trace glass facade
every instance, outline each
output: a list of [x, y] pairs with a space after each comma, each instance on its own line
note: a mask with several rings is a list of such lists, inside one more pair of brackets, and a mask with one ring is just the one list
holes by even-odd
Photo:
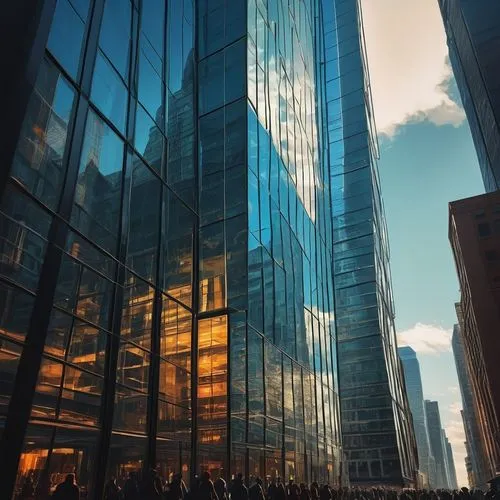
[[414, 484], [417, 466], [416, 446], [402, 372], [397, 353], [387, 234], [378, 173], [376, 132], [372, 114], [369, 74], [365, 51], [361, 7], [357, 0], [331, 1], [323, 0], [325, 22], [325, 64], [328, 146], [334, 233], [334, 277], [343, 438], [351, 484]]
[[115, 477], [121, 486], [130, 472], [156, 467], [163, 479], [182, 471], [186, 482], [200, 468], [227, 478], [241, 471], [245, 477], [280, 477], [339, 485], [342, 473], [336, 325], [334, 311], [332, 201], [325, 60], [329, 45], [329, 14], [320, 0], [183, 0], [58, 0], [51, 15], [40, 20], [39, 33], [46, 33], [36, 66], [32, 60], [33, 86], [0, 203], [0, 408], [1, 456], [9, 458], [2, 475], [2, 490], [17, 496], [29, 478], [45, 495], [71, 471], [87, 498], [98, 498], [107, 479]]
[[500, 53], [499, 39], [500, 35], [500, 3], [489, 0], [439, 0], [448, 42], [450, 59], [458, 86], [473, 138], [486, 191], [490, 192], [500, 189], [500, 74], [497, 63]]

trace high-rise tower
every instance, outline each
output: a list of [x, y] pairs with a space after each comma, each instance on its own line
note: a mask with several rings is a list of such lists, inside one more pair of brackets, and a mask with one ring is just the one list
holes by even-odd
[[494, 191], [500, 189], [500, 72], [497, 61], [500, 57], [500, 3], [495, 0], [439, 0], [448, 42], [450, 59], [472, 134], [486, 191]]
[[389, 247], [377, 165], [378, 151], [371, 99], [370, 82], [365, 47], [361, 7], [358, 0], [323, 0], [323, 11], [326, 29], [325, 72], [327, 84], [328, 133], [334, 227], [334, 274], [343, 436], [351, 483], [414, 484], [416, 468], [416, 447], [402, 371], [398, 357], [389, 258]]

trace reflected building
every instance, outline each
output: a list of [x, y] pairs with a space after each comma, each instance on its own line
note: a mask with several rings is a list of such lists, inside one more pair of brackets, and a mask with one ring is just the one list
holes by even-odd
[[334, 309], [332, 203], [325, 62], [330, 45], [330, 6], [316, 1], [201, 1], [57, 0], [37, 8], [22, 0], [38, 27], [32, 31], [12, 29], [13, 45], [33, 46], [22, 77], [34, 90], [27, 93], [11, 158], [3, 151], [6, 176], [0, 182], [0, 373], [1, 491], [16, 496], [31, 477], [39, 496], [46, 496], [71, 471], [87, 498], [99, 498], [108, 479], [114, 476], [122, 486], [130, 471], [145, 475], [152, 466], [166, 480], [181, 471], [187, 483], [199, 469], [227, 479], [240, 471], [247, 479], [281, 477], [339, 485], [343, 474], [337, 370], [337, 342]]
[[409, 346], [401, 346], [398, 351], [403, 367], [409, 403], [412, 414], [419, 461], [419, 469], [425, 476], [426, 484], [425, 488], [432, 488], [435, 482], [435, 461], [430, 449], [429, 435], [428, 433], [421, 375], [419, 362], [415, 351]]
[[397, 352], [397, 343], [394, 322], [394, 309], [389, 261], [389, 247], [377, 165], [378, 149], [371, 99], [370, 82], [364, 40], [361, 4], [356, 0], [324, 0], [323, 13], [327, 20], [324, 70], [327, 83], [328, 135], [334, 234], [334, 276], [343, 438], [351, 484], [415, 485], [417, 469], [417, 451], [403, 374]]
[[439, 0], [447, 38], [450, 60], [471, 131], [486, 191], [490, 192], [500, 189], [500, 73], [497, 62], [500, 56], [500, 4], [494, 0]]

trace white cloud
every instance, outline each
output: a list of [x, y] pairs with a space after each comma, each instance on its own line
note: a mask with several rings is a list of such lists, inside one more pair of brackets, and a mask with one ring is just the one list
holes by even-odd
[[362, 4], [375, 115], [379, 133], [389, 137], [394, 136], [401, 125], [428, 120], [437, 125], [449, 124], [459, 126], [465, 118], [464, 110], [450, 96], [450, 87], [452, 71], [447, 60], [448, 52], [443, 24], [437, 0], [362, 0]]
[[436, 355], [443, 352], [447, 352], [451, 351], [451, 340], [452, 330], [447, 330], [439, 326], [420, 323], [417, 323], [414, 327], [398, 333], [398, 345], [402, 346], [407, 345], [411, 346], [417, 353]]

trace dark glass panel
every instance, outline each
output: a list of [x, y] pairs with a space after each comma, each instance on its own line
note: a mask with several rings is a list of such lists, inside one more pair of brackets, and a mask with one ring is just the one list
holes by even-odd
[[3, 193], [2, 208], [0, 212], [0, 273], [21, 284], [36, 291], [46, 246], [45, 241], [48, 235], [52, 217], [32, 200], [15, 187], [9, 184]]
[[161, 77], [148, 58], [146, 52], [149, 42], [141, 37], [141, 47], [139, 59], [138, 94], [139, 101], [143, 104], [148, 113], [155, 119], [158, 125], [163, 129], [164, 118], [162, 105], [163, 99], [163, 86]]
[[113, 283], [87, 268], [82, 266], [76, 305], [75, 310], [75, 314], [84, 319], [105, 328], [109, 328], [108, 322], [110, 309], [112, 300]]
[[263, 332], [263, 285], [262, 262], [262, 248], [254, 237], [249, 234], [248, 243], [248, 322], [260, 332]]
[[[115, 403], [113, 415], [113, 429], [119, 431], [145, 433], [146, 430], [148, 399], [146, 395], [124, 386], [117, 383], [115, 397]], [[144, 460], [144, 453], [140, 458]]]
[[51, 313], [49, 325], [47, 329], [47, 335], [44, 348], [44, 352], [49, 355], [63, 359], [65, 358], [68, 343], [74, 319], [73, 316], [67, 314], [57, 309], [53, 308]]
[[104, 375], [106, 348], [108, 337], [107, 333], [81, 321], [75, 321], [72, 332], [71, 340], [67, 355], [67, 361], [73, 363], [79, 367], [96, 373], [100, 375]]
[[130, 0], [106, 0], [105, 3], [100, 35], [99, 42], [100, 47], [126, 82], [128, 79], [128, 73], [131, 43], [132, 4]]
[[97, 426], [99, 417], [103, 384], [103, 379], [87, 372], [81, 371], [66, 365], [64, 372], [64, 379], [59, 412], [59, 419], [66, 421], [70, 421], [88, 426]]
[[200, 272], [199, 276], [200, 282], [200, 311], [204, 311], [218, 309], [224, 307], [225, 303], [225, 273], [224, 230], [224, 224], [221, 222], [200, 229]]
[[[80, 57], [84, 35], [84, 26], [87, 19], [82, 19], [69, 0], [58, 0], [51, 27], [47, 47], [73, 79], [76, 79], [80, 61]], [[84, 9], [78, 9], [83, 15]]]
[[191, 351], [192, 329], [192, 316], [190, 312], [169, 298], [163, 295], [162, 318], [160, 337], [160, 356], [175, 365], [183, 368], [190, 372], [191, 368]]
[[120, 215], [120, 206], [123, 160], [123, 144], [107, 125], [94, 112], [89, 112], [87, 122], [73, 209], [71, 219], [71, 223], [85, 235], [111, 253], [116, 252], [117, 244], [117, 237]]
[[246, 227], [246, 218], [245, 214], [225, 220], [226, 251], [227, 281], [228, 306], [238, 310], [246, 309], [248, 284], [247, 275], [247, 239], [248, 235]]
[[41, 363], [37, 381], [36, 390], [31, 411], [31, 418], [45, 418], [56, 419], [56, 410], [60, 395], [63, 373], [63, 364], [43, 356]]
[[165, 0], [144, 0], [142, 4], [141, 29], [147, 37], [159, 57], [163, 58], [163, 47], [165, 24]]
[[282, 357], [281, 352], [276, 349], [273, 345], [268, 342], [264, 342], [265, 380], [266, 411], [266, 415], [282, 420], [283, 414], [283, 399], [282, 376]]
[[245, 95], [246, 83], [246, 39], [244, 38], [234, 44], [228, 47], [224, 51], [224, 89], [225, 93], [224, 98], [224, 102], [227, 103], [231, 102]]
[[[0, 336], [0, 416], [3, 416], [7, 415], [10, 399], [13, 391], [20, 357], [22, 351], [22, 347], [15, 343], [9, 341]], [[0, 436], [3, 432], [3, 425], [0, 431]]]
[[224, 51], [220, 51], [201, 61], [199, 65], [199, 114], [203, 115], [222, 106], [225, 102], [224, 89]]
[[246, 356], [247, 352], [246, 329], [246, 317], [244, 313], [232, 313], [229, 320], [230, 326], [230, 367], [231, 375], [230, 379], [231, 383], [231, 416], [237, 416], [243, 420], [246, 418], [246, 376], [247, 366]]
[[200, 35], [198, 39], [198, 47], [200, 59], [224, 47], [225, 43], [224, 34], [224, 8], [225, 0], [200, 0], [198, 8], [198, 28]]
[[168, 188], [164, 188], [164, 195], [166, 195], [166, 213], [163, 219], [163, 225], [166, 243], [166, 257], [163, 289], [168, 293], [190, 308], [192, 304], [192, 279], [193, 257], [193, 242], [195, 227], [195, 216]]
[[74, 108], [75, 93], [73, 88], [48, 59], [43, 59], [24, 120], [11, 172], [12, 177], [16, 178], [27, 190], [53, 210], [56, 210], [64, 180], [65, 171], [63, 161], [66, 148], [68, 130]]
[[161, 182], [137, 156], [129, 157], [129, 164], [127, 174], [127, 184], [130, 183], [130, 200], [129, 204], [127, 266], [148, 281], [155, 283], [157, 272], [157, 260], [160, 229], [160, 210]]
[[199, 164], [201, 179], [200, 208], [201, 220], [202, 225], [208, 224], [224, 217], [224, 109], [220, 109], [215, 112], [201, 118], [199, 122], [200, 130], [200, 151]]
[[127, 89], [121, 78], [100, 50], [98, 51], [94, 69], [91, 93], [91, 99], [108, 119], [124, 134], [125, 129], [127, 110]]
[[150, 354], [142, 349], [133, 344], [121, 341], [119, 351], [117, 369], [117, 382], [129, 388], [147, 393], [149, 378], [149, 374]]
[[122, 339], [134, 342], [147, 350], [151, 350], [151, 334], [153, 311], [154, 289], [145, 282], [139, 279], [131, 273], [127, 273], [124, 285], [124, 294], [120, 335]]
[[162, 359], [160, 359], [159, 392], [161, 398], [173, 403], [188, 407], [190, 406], [190, 399], [191, 383], [190, 374], [185, 370]]
[[138, 104], [136, 114], [134, 146], [148, 164], [157, 172], [161, 175], [165, 149], [165, 138], [162, 132], [140, 104]]
[[263, 414], [264, 412], [264, 389], [263, 368], [264, 364], [263, 353], [263, 338], [255, 332], [256, 331], [249, 327], [247, 344], [248, 352], [248, 408], [249, 412]]
[[0, 318], [0, 333], [17, 341], [24, 341], [28, 329], [35, 298], [25, 292], [10, 286], [0, 280], [0, 311], [2, 311]]

